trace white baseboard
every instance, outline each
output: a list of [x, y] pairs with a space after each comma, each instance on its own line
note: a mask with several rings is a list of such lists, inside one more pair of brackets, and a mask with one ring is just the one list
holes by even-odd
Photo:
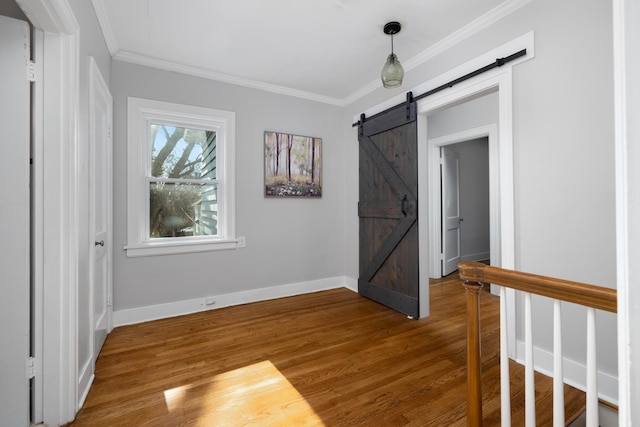
[[471, 254], [461, 255], [461, 261], [466, 262], [476, 262], [488, 260], [490, 259], [490, 252], [480, 252], [482, 253], [477, 253]]
[[356, 293], [358, 293], [358, 283], [357, 279], [345, 276], [344, 278], [343, 276], [344, 283], [344, 287]]
[[81, 409], [87, 397], [93, 382], [95, 378], [94, 371], [90, 368], [93, 368], [93, 364], [91, 359], [87, 359], [85, 364], [80, 371], [78, 378], [78, 396], [77, 409]]
[[[582, 391], [586, 391], [586, 365], [567, 358], [565, 356], [563, 366], [564, 382]], [[598, 394], [601, 399], [613, 404], [618, 405], [618, 378], [612, 375], [598, 370], [597, 380], [598, 384]], [[534, 362], [535, 370], [548, 376], [553, 376], [553, 353], [549, 351], [534, 346]], [[524, 356], [525, 352], [524, 341], [517, 340], [516, 356], [515, 360], [524, 365]]]
[[[357, 280], [343, 276], [304, 282], [281, 285], [272, 287], [219, 295], [211, 295], [195, 299], [178, 301], [167, 303], [113, 311], [113, 323], [114, 327], [171, 317], [231, 306], [267, 300], [344, 287], [357, 292]], [[215, 298], [215, 303], [210, 305], [205, 302], [209, 298]]]

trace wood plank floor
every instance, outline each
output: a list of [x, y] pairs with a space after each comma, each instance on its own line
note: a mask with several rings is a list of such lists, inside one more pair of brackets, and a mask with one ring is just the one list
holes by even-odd
[[[466, 425], [465, 333], [465, 293], [456, 275], [431, 284], [431, 317], [419, 320], [412, 320], [345, 289], [339, 289], [211, 311], [117, 328], [108, 337], [97, 362], [95, 380], [84, 406], [71, 426], [460, 426]], [[486, 426], [499, 426], [498, 298], [482, 291], [481, 303], [483, 346], [484, 421]], [[551, 425], [550, 380], [538, 376], [536, 387], [539, 404], [538, 425]], [[523, 425], [523, 375], [514, 363], [513, 398], [513, 426]], [[582, 392], [566, 387], [567, 417], [573, 418], [585, 404]]]

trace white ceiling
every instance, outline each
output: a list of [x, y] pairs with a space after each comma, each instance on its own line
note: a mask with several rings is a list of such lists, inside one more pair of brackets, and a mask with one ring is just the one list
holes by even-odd
[[394, 50], [406, 71], [427, 60], [435, 54], [489, 25], [531, 0], [325, 0], [92, 0], [110, 52], [115, 59], [177, 71], [217, 80], [339, 105], [346, 105], [380, 86], [379, 73], [390, 50], [391, 39], [381, 31], [385, 23], [394, 20], [402, 23], [402, 31], [394, 37]]

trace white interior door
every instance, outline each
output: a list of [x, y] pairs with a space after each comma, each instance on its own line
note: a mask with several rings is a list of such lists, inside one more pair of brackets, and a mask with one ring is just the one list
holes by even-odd
[[93, 327], [94, 343], [93, 360], [94, 364], [107, 336], [111, 329], [111, 295], [112, 219], [112, 98], [108, 89], [93, 58], [91, 58], [90, 67], [90, 143], [91, 157], [90, 188], [91, 214], [90, 224], [94, 241], [90, 246], [94, 248], [92, 266], [93, 270], [91, 292], [93, 312]]
[[442, 162], [441, 173], [442, 199], [442, 277], [446, 276], [456, 270], [457, 266], [461, 259], [460, 238], [460, 224], [462, 220], [460, 216], [459, 189], [459, 157], [454, 151], [446, 147], [441, 147], [441, 158]]
[[0, 328], [2, 340], [0, 348], [0, 424], [10, 426], [26, 426], [30, 425], [29, 404], [29, 383], [26, 368], [29, 355], [30, 317], [30, 196], [29, 188], [30, 158], [30, 84], [27, 78], [27, 66], [30, 60], [30, 30], [27, 22], [0, 16], [0, 128], [2, 132], [0, 163], [0, 180], [2, 187], [0, 206], [0, 276], [1, 291], [0, 304]]

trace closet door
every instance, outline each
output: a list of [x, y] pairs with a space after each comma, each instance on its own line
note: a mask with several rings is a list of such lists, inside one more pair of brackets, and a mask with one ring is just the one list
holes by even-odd
[[0, 121], [2, 154], [0, 158], [0, 182], [2, 186], [0, 205], [0, 280], [2, 296], [0, 300], [0, 392], [0, 424], [10, 426], [26, 426], [30, 425], [29, 404], [29, 380], [27, 374], [27, 361], [29, 357], [30, 327], [30, 194], [29, 190], [30, 158], [30, 84], [27, 78], [27, 69], [30, 59], [30, 30], [27, 22], [0, 16]]

